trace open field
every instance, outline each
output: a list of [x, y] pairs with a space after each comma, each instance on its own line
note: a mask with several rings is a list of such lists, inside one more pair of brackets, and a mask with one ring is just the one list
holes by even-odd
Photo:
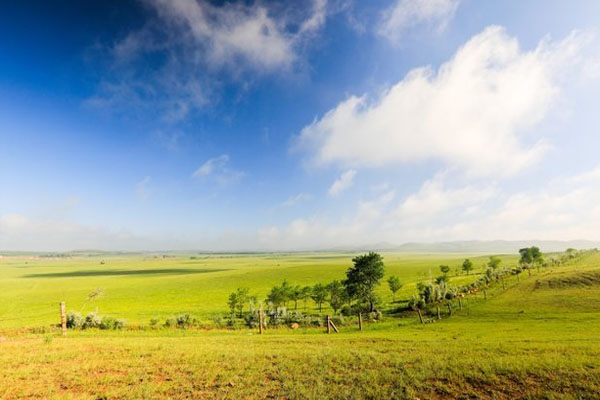
[[[505, 291], [498, 284], [489, 290], [487, 301], [480, 294], [465, 298], [465, 309], [437, 323], [421, 325], [413, 312], [402, 318], [387, 317], [383, 322], [368, 324], [362, 333], [352, 326], [345, 326], [339, 335], [325, 335], [322, 329], [271, 329], [261, 336], [248, 328], [236, 331], [216, 330], [74, 331], [64, 338], [54, 333], [36, 334], [13, 331], [14, 321], [4, 321], [5, 335], [0, 343], [0, 398], [82, 398], [86, 399], [113, 398], [340, 398], [598, 398], [600, 388], [600, 285], [588, 277], [600, 272], [600, 254], [594, 253], [572, 265], [545, 268], [529, 277], [511, 278]], [[143, 322], [145, 313], [160, 315], [189, 310], [204, 315], [225, 310], [224, 296], [241, 282], [261, 293], [284, 278], [308, 283], [341, 276], [350, 256], [295, 255], [213, 258], [204, 260], [164, 259], [106, 259], [107, 271], [144, 271], [108, 275], [90, 274], [81, 278], [83, 272], [103, 270], [96, 260], [27, 261], [11, 259], [2, 261], [2, 307], [5, 317], [7, 306], [14, 310], [47, 303], [52, 310], [57, 309], [52, 297], [62, 295], [73, 304], [91, 288], [103, 286], [108, 294], [93, 307]], [[399, 274], [407, 283], [400, 297], [406, 297], [415, 291], [414, 283], [427, 277], [430, 269], [443, 261], [455, 265], [463, 256], [416, 256], [386, 255], [388, 271]], [[217, 272], [188, 274], [150, 273], [146, 270], [164, 270], [170, 268], [222, 270]], [[75, 271], [74, 276], [64, 276], [67, 271]], [[382, 284], [382, 295], [388, 296]]]
[[[0, 261], [0, 328], [46, 325], [56, 321], [59, 301], [66, 301], [68, 309], [79, 311], [91, 289], [100, 288], [106, 293], [95, 302], [85, 305], [83, 313], [97, 308], [101, 314], [125, 319], [131, 323], [147, 323], [152, 318], [164, 319], [177, 314], [188, 313], [210, 322], [212, 316], [227, 313], [227, 296], [239, 286], [249, 287], [251, 293], [263, 299], [271, 287], [285, 279], [294, 284], [311, 285], [319, 282], [326, 283], [334, 279], [343, 279], [354, 254], [299, 254], [230, 255], [202, 255], [169, 257], [153, 256], [57, 258], [10, 257]], [[450, 264], [452, 275], [466, 255], [422, 255], [384, 254], [387, 274], [397, 274], [405, 284], [398, 296], [399, 300], [414, 295], [416, 282], [429, 280], [429, 270], [433, 276], [439, 275], [438, 265], [443, 263]], [[382, 284], [378, 292], [387, 302], [392, 300], [386, 284]], [[473, 258], [477, 273], [482, 270], [487, 257]], [[473, 276], [460, 275], [451, 282], [457, 284], [473, 280]], [[516, 262], [516, 256], [505, 257], [505, 262]]]

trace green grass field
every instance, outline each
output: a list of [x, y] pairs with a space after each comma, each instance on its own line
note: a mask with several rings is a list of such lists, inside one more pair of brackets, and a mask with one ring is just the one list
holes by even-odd
[[[546, 268], [508, 280], [506, 290], [497, 284], [488, 290], [488, 300], [480, 294], [466, 297], [464, 309], [438, 322], [421, 325], [413, 312], [399, 318], [387, 317], [381, 322], [367, 324], [362, 333], [354, 325], [342, 326], [340, 334], [326, 335], [322, 329], [273, 329], [261, 336], [252, 330], [178, 330], [72, 331], [64, 338], [55, 331], [37, 334], [18, 328], [44, 326], [57, 322], [59, 301], [66, 300], [69, 309], [79, 310], [90, 290], [99, 287], [106, 292], [102, 298], [86, 307], [85, 312], [97, 308], [101, 314], [127, 319], [130, 325], [147, 324], [150, 318], [162, 318], [186, 312], [205, 319], [227, 312], [226, 296], [239, 285], [248, 287], [262, 299], [270, 287], [284, 279], [303, 285], [343, 278], [353, 254], [315, 254], [220, 256], [159, 258], [135, 256], [105, 259], [103, 266], [98, 258], [50, 259], [5, 256], [0, 263], [0, 398], [166, 399], [201, 398], [291, 398], [295, 399], [350, 398], [490, 398], [591, 399], [600, 397], [600, 283], [600, 253], [593, 253], [570, 265]], [[467, 255], [424, 255], [384, 254], [387, 274], [398, 274], [406, 284], [398, 297], [405, 300], [415, 292], [416, 283], [437, 275], [441, 262], [457, 267]], [[474, 280], [475, 275], [451, 277], [451, 285]], [[487, 256], [472, 256], [479, 274]], [[391, 294], [383, 283], [379, 293], [387, 303], [391, 300]], [[504, 264], [516, 263], [516, 257], [505, 256]]]

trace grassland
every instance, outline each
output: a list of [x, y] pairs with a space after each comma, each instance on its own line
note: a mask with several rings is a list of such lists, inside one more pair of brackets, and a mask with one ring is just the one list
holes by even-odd
[[[154, 399], [159, 398], [291, 398], [295, 399], [350, 398], [557, 398], [600, 398], [600, 286], [593, 278], [600, 269], [600, 255], [596, 252], [571, 265], [550, 268], [509, 280], [506, 290], [498, 285], [489, 290], [487, 301], [480, 294], [466, 298], [465, 309], [439, 322], [421, 325], [412, 313], [402, 318], [387, 317], [383, 322], [369, 324], [362, 333], [350, 325], [334, 336], [315, 329], [277, 329], [260, 336], [249, 330], [228, 331], [222, 330], [76, 331], [63, 338], [54, 333], [34, 334], [15, 330], [16, 326], [49, 324], [57, 318], [37, 316], [28, 308], [56, 313], [58, 299], [64, 299], [77, 310], [91, 288], [102, 287], [107, 294], [94, 305], [103, 313], [126, 318], [132, 323], [145, 321], [152, 316], [167, 316], [186, 311], [206, 318], [225, 311], [227, 293], [239, 286], [249, 286], [258, 296], [264, 296], [270, 286], [284, 279], [306, 285], [342, 277], [352, 255], [341, 254], [264, 255], [208, 258], [192, 260], [187, 257], [161, 259], [132, 257], [106, 259], [102, 266], [99, 259], [28, 260], [24, 258], [4, 258], [0, 265], [0, 330], [4, 331], [0, 344], [0, 398]], [[415, 283], [426, 279], [443, 262], [456, 267], [465, 255], [415, 255], [385, 254], [387, 273], [399, 275], [406, 284], [399, 297], [405, 299], [415, 291]], [[462, 275], [451, 280], [453, 284], [475, 278]], [[380, 294], [389, 301], [391, 296], [382, 285]], [[7, 320], [17, 312], [26, 321]], [[478, 268], [486, 258], [473, 257]], [[515, 258], [505, 257], [505, 263], [515, 262]], [[197, 271], [182, 273], [164, 270]]]

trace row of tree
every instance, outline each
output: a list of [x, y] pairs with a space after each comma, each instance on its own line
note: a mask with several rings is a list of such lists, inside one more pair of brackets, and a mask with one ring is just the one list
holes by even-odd
[[[335, 280], [326, 284], [320, 283], [310, 286], [293, 285], [285, 280], [279, 285], [272, 287], [264, 301], [270, 309], [287, 308], [293, 302], [294, 311], [298, 309], [299, 302], [303, 302], [305, 311], [308, 300], [312, 300], [321, 313], [323, 304], [328, 303], [336, 314], [345, 306], [358, 312], [364, 311], [369, 312], [374, 312], [379, 301], [375, 293], [375, 289], [379, 284], [384, 275], [385, 269], [383, 258], [378, 253], [370, 252], [370, 253], [352, 258], [353, 266], [348, 269], [344, 280]], [[245, 305], [248, 304], [251, 310], [260, 303], [256, 297], [249, 294], [249, 288], [239, 288], [234, 292], [230, 294], [228, 304], [232, 314], [236, 312], [241, 316], [244, 310]], [[395, 300], [395, 295], [402, 288], [402, 283], [397, 276], [390, 276], [387, 282]]]

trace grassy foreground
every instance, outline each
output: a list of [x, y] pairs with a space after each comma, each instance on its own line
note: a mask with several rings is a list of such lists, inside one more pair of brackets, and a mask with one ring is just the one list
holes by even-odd
[[[322, 330], [271, 330], [261, 336], [250, 330], [224, 331], [161, 330], [153, 331], [94, 331], [72, 332], [65, 338], [50, 334], [18, 334], [7, 331], [0, 340], [0, 398], [113, 399], [253, 398], [338, 399], [439, 398], [556, 398], [591, 399], [600, 397], [600, 281], [593, 278], [600, 272], [600, 256], [597, 252], [574, 265], [543, 269], [529, 277], [511, 278], [505, 291], [498, 285], [488, 291], [488, 301], [480, 295], [467, 298], [465, 309], [439, 322], [421, 325], [414, 314], [402, 318], [388, 318], [383, 322], [367, 325], [365, 332], [358, 332], [355, 327], [344, 327], [340, 334], [325, 335]], [[415, 282], [431, 262], [423, 257], [421, 266], [413, 264]]]

